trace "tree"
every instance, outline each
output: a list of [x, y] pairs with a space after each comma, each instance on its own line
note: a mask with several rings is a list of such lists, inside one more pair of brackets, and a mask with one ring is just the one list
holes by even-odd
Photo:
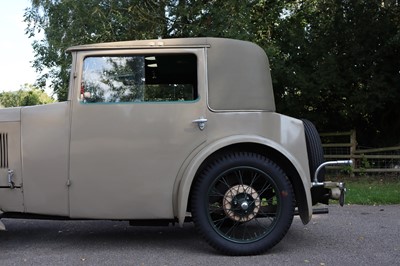
[[53, 101], [55, 100], [50, 97], [43, 91], [30, 85], [25, 84], [24, 88], [21, 88], [20, 90], [12, 92], [4, 92], [0, 93], [0, 105], [3, 107], [7, 107], [28, 106], [46, 104], [55, 102]]
[[33, 43], [36, 54], [33, 66], [39, 71], [51, 69], [38, 80], [38, 86], [44, 86], [46, 80], [51, 80], [53, 89], [60, 100], [66, 100], [69, 75], [70, 57], [64, 51], [69, 46], [88, 43], [164, 37], [199, 37], [203, 36], [235, 38], [255, 42], [265, 49], [270, 59], [275, 95], [278, 111], [301, 118], [305, 117], [315, 122], [320, 131], [347, 130], [354, 128], [364, 133], [358, 135], [363, 145], [396, 144], [400, 142], [396, 132], [400, 131], [400, 120], [393, 121], [393, 117], [400, 117], [400, 71], [398, 63], [400, 58], [400, 6], [397, 0], [354, 1], [342, 0], [278, 0], [217, 1], [213, 0], [192, 1], [188, 0], [121, 0], [117, 1], [103, 0], [72, 1], [66, 0], [32, 0], [32, 6], [26, 10], [27, 34], [34, 36], [39, 31], [44, 31], [44, 39]]
[[150, 1], [128, 0], [113, 1], [101, 0], [69, 1], [43, 0], [33, 0], [31, 7], [27, 8], [24, 16], [27, 27], [26, 32], [31, 38], [39, 32], [44, 32], [44, 40], [34, 41], [33, 46], [35, 52], [34, 67], [39, 73], [45, 69], [49, 69], [48, 73], [42, 74], [38, 80], [37, 85], [43, 88], [47, 80], [51, 80], [51, 85], [59, 100], [66, 100], [67, 96], [71, 57], [65, 51], [69, 46], [100, 42], [121, 41], [135, 39], [144, 39], [165, 34], [165, 9], [164, 1]]
[[358, 129], [360, 142], [366, 145], [390, 145], [400, 142], [395, 132], [400, 130], [400, 121], [391, 119], [400, 115], [400, 68], [398, 63], [400, 59], [399, 16], [399, 5], [394, 1], [384, 4], [380, 1], [343, 1], [322, 0], [318, 1], [302, 1], [291, 9], [291, 15], [282, 21], [284, 28], [277, 40], [284, 64], [277, 72], [278, 105], [283, 112], [294, 115], [311, 118], [324, 131]]
[[[43, 88], [49, 79], [54, 92], [58, 95], [58, 99], [63, 100], [67, 99], [67, 92], [71, 58], [64, 52], [67, 48], [73, 45], [163, 37], [198, 37], [205, 36], [235, 38], [245, 40], [255, 40], [259, 34], [265, 42], [265, 32], [258, 32], [257, 23], [261, 22], [258, 17], [262, 12], [273, 10], [275, 19], [280, 17], [278, 10], [282, 8], [282, 4], [275, 4], [271, 1], [260, 0], [256, 1], [219, 1], [209, 0], [199, 1], [155, 0], [151, 1], [129, 0], [112, 1], [108, 0], [62, 1], [51, 0], [32, 0], [32, 6], [27, 8], [24, 17], [27, 24], [26, 34], [31, 37], [35, 36], [38, 32], [44, 32], [44, 39], [34, 41], [33, 46], [35, 52], [34, 67], [40, 74], [45, 68], [51, 70], [41, 75], [37, 82], [37, 86]], [[262, 21], [274, 25], [273, 21], [264, 18]]]

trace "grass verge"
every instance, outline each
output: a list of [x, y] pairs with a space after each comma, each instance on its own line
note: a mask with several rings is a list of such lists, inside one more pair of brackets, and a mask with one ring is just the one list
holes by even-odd
[[346, 199], [346, 204], [376, 205], [400, 204], [400, 178], [372, 177], [364, 177], [360, 176], [362, 177], [344, 178], [341, 180], [345, 182], [347, 188]]

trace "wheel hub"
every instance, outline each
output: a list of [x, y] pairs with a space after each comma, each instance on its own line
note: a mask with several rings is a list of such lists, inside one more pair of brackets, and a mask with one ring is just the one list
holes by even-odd
[[244, 210], [247, 210], [249, 207], [249, 205], [247, 201], [246, 201], [241, 204], [241, 208]]
[[259, 210], [261, 205], [261, 201], [257, 192], [254, 188], [246, 185], [241, 184], [231, 187], [225, 194], [223, 200], [223, 208], [227, 216], [231, 219], [238, 222], [246, 222], [252, 220], [257, 214]]

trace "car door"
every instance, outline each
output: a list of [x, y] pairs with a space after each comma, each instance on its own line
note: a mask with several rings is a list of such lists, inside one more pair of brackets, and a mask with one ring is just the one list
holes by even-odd
[[206, 140], [206, 129], [200, 129], [199, 123], [192, 121], [204, 118], [206, 109], [205, 84], [205, 49], [186, 49], [95, 51], [79, 52], [77, 58], [77, 70], [75, 80], [75, 92], [72, 111], [70, 159], [70, 217], [81, 218], [145, 219], [173, 218], [172, 193], [177, 174], [184, 161], [193, 150]]

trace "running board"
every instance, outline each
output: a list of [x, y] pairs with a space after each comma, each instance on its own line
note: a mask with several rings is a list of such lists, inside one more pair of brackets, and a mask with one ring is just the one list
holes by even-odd
[[[327, 208], [316, 208], [312, 209], [313, 213], [314, 214], [327, 214], [329, 213], [329, 209]], [[298, 210], [295, 210], [294, 215], [299, 215], [299, 214]]]
[[6, 230], [5, 226], [1, 221], [1, 217], [2, 219], [3, 212], [0, 211], [0, 231], [5, 231]]

